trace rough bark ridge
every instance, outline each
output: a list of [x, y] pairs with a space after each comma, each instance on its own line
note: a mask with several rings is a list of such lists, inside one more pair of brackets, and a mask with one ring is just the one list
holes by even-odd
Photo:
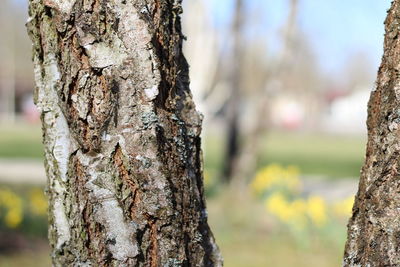
[[400, 176], [399, 172], [400, 154], [400, 29], [400, 0], [394, 0], [385, 22], [386, 34], [385, 33], [384, 53], [375, 88], [371, 94], [368, 110], [368, 139], [365, 163], [362, 170], [358, 191], [353, 209], [353, 214], [348, 226], [348, 238], [345, 250], [344, 261], [344, 266], [400, 266]]
[[189, 89], [188, 66], [182, 52], [182, 37], [180, 25], [181, 0], [30, 0], [28, 31], [33, 42], [33, 56], [37, 86], [35, 100], [41, 112], [50, 205], [49, 216], [50, 223], [49, 238], [53, 250], [52, 255], [54, 266], [221, 266], [222, 262], [207, 222], [207, 215], [203, 193], [202, 163], [200, 143], [201, 116], [196, 112]]

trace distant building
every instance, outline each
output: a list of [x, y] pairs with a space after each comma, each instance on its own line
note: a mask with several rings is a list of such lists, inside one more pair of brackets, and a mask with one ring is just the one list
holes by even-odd
[[345, 96], [338, 97], [332, 101], [328, 108], [324, 117], [321, 125], [323, 129], [330, 132], [341, 133], [366, 133], [367, 107], [368, 102], [370, 94], [369, 90], [362, 88], [360, 88]]

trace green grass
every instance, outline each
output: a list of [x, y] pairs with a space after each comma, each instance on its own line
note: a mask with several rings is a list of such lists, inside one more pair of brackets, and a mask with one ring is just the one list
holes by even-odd
[[29, 250], [25, 251], [17, 252], [10, 254], [0, 255], [0, 267], [47, 267], [51, 267], [50, 252], [48, 247], [41, 247], [33, 250]]
[[[320, 175], [334, 178], [343, 177], [358, 177], [364, 158], [365, 142], [365, 138], [359, 137], [338, 136], [319, 134], [308, 134], [290, 133], [272, 132], [265, 136], [264, 141], [261, 146], [261, 157], [259, 167], [274, 163], [285, 165], [293, 165], [298, 166], [302, 174], [311, 175]], [[224, 148], [222, 138], [217, 136], [208, 136], [205, 140], [204, 151], [205, 149], [205, 168], [215, 172], [221, 166]]]
[[303, 237], [308, 240], [308, 245], [299, 245], [299, 241], [272, 221], [265, 211], [261, 203], [244, 194], [226, 191], [208, 201], [209, 223], [224, 258], [225, 266], [234, 267], [247, 267], [276, 266], [289, 267], [293, 266], [300, 267], [309, 267], [313, 266], [324, 267], [340, 266], [341, 264], [344, 247], [345, 235], [345, 221], [340, 227], [340, 235], [337, 242], [328, 241], [317, 235]]
[[364, 159], [365, 143], [365, 139], [360, 137], [355, 137], [307, 134], [279, 133], [272, 133], [266, 136], [263, 146], [263, 156], [261, 161], [263, 165], [275, 162], [287, 165], [294, 165], [298, 166], [303, 174], [308, 174], [323, 175], [335, 177], [358, 177]]
[[21, 125], [0, 125], [0, 158], [30, 158], [43, 159], [43, 149], [41, 141], [41, 133], [40, 126], [36, 125]]

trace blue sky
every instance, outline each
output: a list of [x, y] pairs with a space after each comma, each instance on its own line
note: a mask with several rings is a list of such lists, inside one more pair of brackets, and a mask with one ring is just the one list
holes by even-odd
[[[369, 58], [375, 69], [377, 69], [382, 55], [383, 47], [384, 21], [387, 9], [390, 7], [391, 0], [299, 0], [299, 17], [298, 22], [301, 30], [304, 34], [319, 60], [320, 65], [327, 71], [339, 71], [346, 62], [350, 55], [361, 53], [366, 54]], [[278, 31], [287, 15], [289, 0], [245, 0], [251, 13], [259, 19], [259, 24], [257, 28], [258, 34], [267, 36], [269, 47], [273, 49], [279, 42], [279, 38]], [[217, 26], [223, 27], [228, 25], [234, 0], [209, 0], [214, 21]]]

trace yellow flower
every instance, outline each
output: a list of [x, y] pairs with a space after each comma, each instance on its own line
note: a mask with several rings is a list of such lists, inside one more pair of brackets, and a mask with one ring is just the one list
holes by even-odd
[[36, 189], [31, 190], [30, 194], [29, 195], [30, 205], [30, 209], [33, 214], [38, 215], [46, 215], [47, 211], [47, 201], [43, 192], [41, 189], [36, 188]]
[[347, 218], [351, 216], [353, 204], [354, 204], [354, 196], [351, 196], [338, 202], [333, 205], [333, 210], [334, 214], [340, 217], [344, 217]]
[[306, 202], [302, 199], [297, 199], [292, 202], [289, 207], [289, 210], [291, 214], [291, 222], [292, 222], [294, 226], [300, 229], [304, 229], [305, 228], [307, 224], [306, 209]]
[[276, 192], [266, 199], [265, 204], [267, 211], [276, 216], [281, 220], [283, 221], [287, 221], [289, 217], [288, 208], [288, 204], [283, 194], [279, 192]]
[[306, 220], [306, 211], [307, 205], [303, 199], [298, 199], [291, 202], [288, 201], [283, 194], [279, 192], [276, 192], [266, 199], [265, 204], [267, 211], [269, 212], [283, 222], [297, 228], [303, 229], [306, 225], [307, 221]]
[[297, 190], [300, 188], [301, 184], [299, 177], [299, 172], [297, 168], [293, 166], [291, 166], [284, 168], [276, 164], [272, 164], [268, 166], [263, 168], [256, 174], [255, 178], [251, 184], [251, 188], [257, 195], [261, 195], [265, 192], [277, 186], [286, 188], [292, 192]]
[[22, 210], [18, 208], [15, 208], [11, 209], [6, 213], [5, 220], [6, 225], [11, 228], [16, 228], [22, 221]]
[[0, 188], [0, 206], [2, 206], [8, 210], [5, 214], [5, 223], [8, 227], [12, 228], [16, 228], [22, 221], [23, 217], [23, 210], [22, 199], [17, 196], [16, 194], [9, 190], [4, 188]]
[[314, 224], [319, 227], [324, 226], [327, 221], [326, 209], [326, 205], [325, 200], [318, 196], [310, 196], [307, 202], [307, 213], [309, 217]]

